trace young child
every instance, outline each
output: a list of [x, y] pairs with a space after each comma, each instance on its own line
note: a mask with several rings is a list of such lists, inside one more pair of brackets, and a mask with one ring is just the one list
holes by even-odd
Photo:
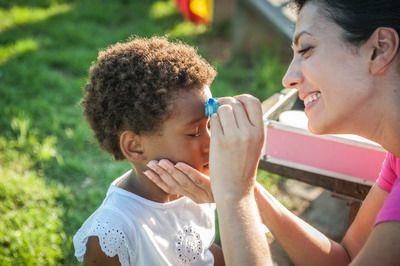
[[195, 49], [182, 43], [173, 43], [162, 37], [154, 37], [149, 39], [137, 38], [125, 43], [118, 43], [99, 53], [98, 61], [91, 67], [89, 81], [85, 88], [85, 93], [82, 103], [85, 115], [101, 147], [110, 153], [118, 160], [128, 160], [132, 165], [132, 169], [113, 181], [102, 204], [84, 223], [74, 237], [75, 256], [86, 265], [210, 265], [222, 258], [221, 249], [213, 245], [215, 230], [214, 214], [215, 208], [214, 204], [197, 204], [185, 197], [166, 194], [142, 173], [150, 168], [145, 165], [152, 160], [168, 159], [173, 162], [184, 162], [204, 173], [208, 173], [209, 147], [209, 131], [207, 125], [208, 121], [204, 114], [204, 104], [211, 95], [209, 88], [216, 74], [214, 68], [198, 55]]

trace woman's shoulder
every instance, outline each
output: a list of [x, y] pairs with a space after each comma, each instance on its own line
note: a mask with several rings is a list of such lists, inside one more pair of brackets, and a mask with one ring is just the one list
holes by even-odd
[[400, 158], [389, 152], [388, 152], [385, 159], [384, 166], [385, 167], [389, 169], [390, 169], [394, 176], [392, 177], [396, 179], [400, 176]]
[[400, 174], [400, 157], [396, 157], [393, 153], [388, 152], [383, 162], [381, 170], [379, 176], [377, 180], [377, 184], [383, 189], [388, 192], [390, 192], [396, 180], [399, 178]]
[[394, 156], [396, 155], [391, 154], [392, 160], [392, 165], [394, 169], [394, 171], [396, 172], [398, 179], [400, 176], [400, 157]]

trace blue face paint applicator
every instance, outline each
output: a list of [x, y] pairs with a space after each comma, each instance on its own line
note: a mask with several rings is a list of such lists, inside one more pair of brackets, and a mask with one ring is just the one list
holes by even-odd
[[216, 113], [219, 107], [219, 105], [217, 101], [217, 98], [209, 98], [205, 104], [205, 116], [207, 117], [211, 117], [212, 114]]

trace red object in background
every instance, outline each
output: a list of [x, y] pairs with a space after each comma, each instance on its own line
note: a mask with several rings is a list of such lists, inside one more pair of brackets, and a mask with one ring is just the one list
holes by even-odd
[[185, 18], [195, 23], [200, 24], [210, 24], [212, 19], [213, 0], [175, 0], [175, 2], [180, 11]]

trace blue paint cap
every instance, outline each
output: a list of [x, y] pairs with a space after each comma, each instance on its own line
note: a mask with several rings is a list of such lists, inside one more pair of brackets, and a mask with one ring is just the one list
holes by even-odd
[[207, 117], [211, 117], [212, 114], [216, 113], [217, 109], [218, 111], [219, 105], [217, 101], [217, 98], [209, 98], [205, 104], [205, 116]]

